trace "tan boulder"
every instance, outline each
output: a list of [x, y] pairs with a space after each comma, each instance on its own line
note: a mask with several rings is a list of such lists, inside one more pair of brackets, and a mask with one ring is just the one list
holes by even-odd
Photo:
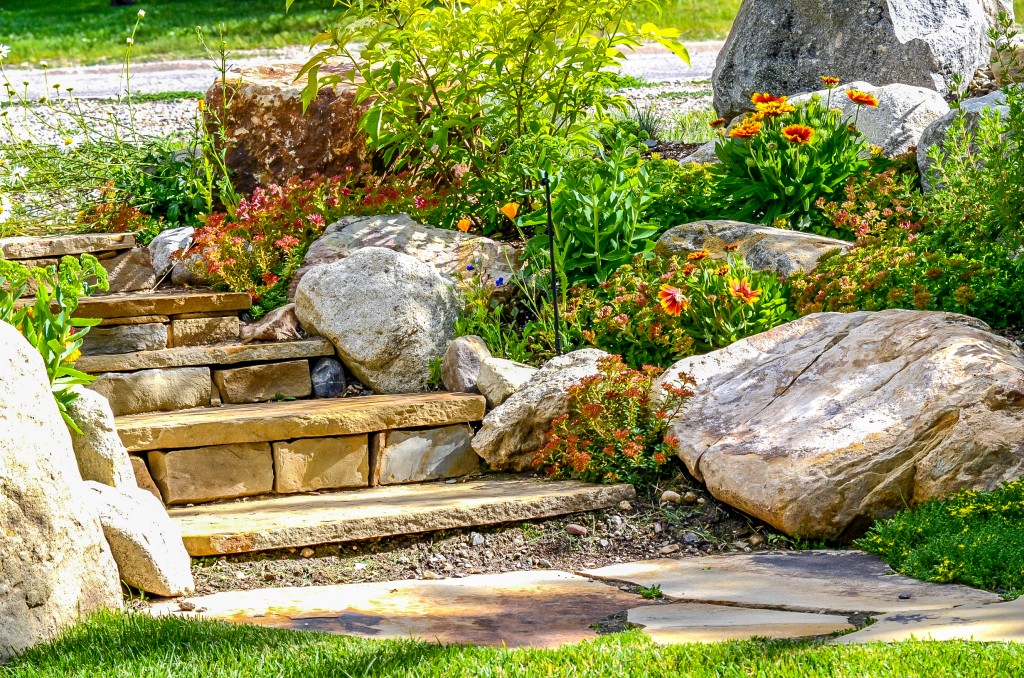
[[[291, 177], [308, 178], [314, 174], [333, 176], [363, 169], [370, 157], [364, 136], [357, 126], [365, 106], [355, 103], [355, 86], [343, 84], [323, 88], [304, 112], [301, 93], [306, 83], [304, 79], [295, 82], [301, 65], [283, 64], [240, 69], [239, 78], [229, 80], [225, 88], [230, 105], [224, 110], [224, 88], [219, 80], [212, 85], [206, 95], [208, 116], [221, 122], [228, 140], [227, 164], [234, 172], [232, 179], [236, 189], [246, 195], [258, 186], [284, 181]], [[347, 67], [321, 67], [320, 75], [343, 75]]]
[[83, 387], [75, 387], [78, 397], [68, 408], [69, 414], [82, 433], [71, 431], [72, 444], [82, 478], [87, 481], [94, 481], [113, 487], [123, 488], [137, 486], [136, 475], [127, 451], [118, 435], [112, 410], [108, 402], [101, 394]]
[[86, 501], [86, 491], [73, 453], [70, 435], [54, 401], [41, 357], [11, 325], [0, 322], [0, 663], [17, 653], [57, 635], [61, 630], [98, 609], [121, 607], [121, 595], [116, 566], [105, 540], [96, 512]]
[[502, 404], [487, 415], [472, 442], [473, 449], [495, 470], [510, 470], [521, 471], [532, 466], [535, 451], [543, 445], [545, 433], [549, 430], [553, 420], [567, 411], [567, 389], [581, 380], [598, 372], [597, 362], [609, 354], [597, 349], [582, 349], [550, 360], [525, 384]]
[[684, 359], [670, 369], [669, 376], [682, 370], [697, 380], [696, 397], [671, 429], [679, 439], [679, 455], [693, 475], [717, 498], [790, 534], [812, 539], [845, 539], [858, 536], [875, 520], [924, 501], [964, 489], [989, 490], [1024, 474], [1024, 352], [1011, 342], [990, 333], [982, 322], [955, 314], [899, 310], [812, 315], [705, 355]]
[[681, 225], [668, 230], [659, 239], [654, 252], [663, 256], [672, 255], [684, 255], [707, 248], [713, 258], [725, 260], [728, 253], [725, 246], [737, 244], [736, 254], [744, 257], [748, 265], [755, 270], [774, 272], [786, 278], [798, 271], [810, 272], [823, 254], [839, 249], [845, 252], [853, 243], [802, 232], [728, 220], [706, 220]]

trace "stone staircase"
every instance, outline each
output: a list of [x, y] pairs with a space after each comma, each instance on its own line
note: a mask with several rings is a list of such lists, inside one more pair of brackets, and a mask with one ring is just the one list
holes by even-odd
[[[138, 482], [168, 505], [191, 555], [210, 555], [294, 547], [530, 519], [607, 507], [634, 496], [630, 486], [603, 487], [510, 478], [465, 479], [480, 473], [480, 460], [469, 443], [487, 408], [480, 395], [445, 393], [319, 398], [310, 375], [317, 361], [335, 359], [332, 343], [320, 337], [257, 343], [242, 342], [243, 314], [251, 307], [249, 295], [178, 288], [157, 288], [156, 276], [145, 275], [149, 250], [136, 247], [132, 236], [93, 234], [38, 239], [0, 239], [0, 254], [34, 264], [51, 263], [66, 254], [95, 253], [103, 262], [132, 261], [131, 282], [117, 282], [118, 292], [82, 299], [76, 316], [102, 319], [87, 335], [76, 368], [98, 378], [90, 387], [109, 399], [119, 434], [130, 455]], [[128, 270], [110, 265], [112, 279]]]

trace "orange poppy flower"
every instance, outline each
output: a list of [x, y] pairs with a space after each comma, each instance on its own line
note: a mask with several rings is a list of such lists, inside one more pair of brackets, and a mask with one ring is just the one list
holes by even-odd
[[812, 128], [805, 125], [791, 125], [786, 127], [782, 128], [781, 133], [790, 142], [796, 144], [808, 143], [816, 131]]
[[756, 113], [763, 117], [771, 117], [793, 112], [796, 110], [794, 106], [783, 100], [779, 101], [775, 101], [756, 104]]
[[879, 105], [879, 101], [873, 94], [859, 90], [851, 89], [846, 92], [849, 99], [855, 104], [859, 106], [866, 106], [874, 108]]
[[762, 130], [762, 123], [756, 120], [747, 118], [743, 123], [736, 127], [730, 132], [730, 136], [734, 138], [738, 138], [742, 139], [751, 138], [757, 135]]
[[471, 220], [467, 218], [461, 218], [457, 223], [457, 229], [463, 232], [469, 232], [471, 225]]
[[499, 211], [504, 215], [511, 220], [515, 219], [518, 214], [520, 208], [520, 204], [515, 202], [509, 202], [502, 206]]
[[678, 288], [666, 284], [661, 287], [658, 296], [660, 305], [669, 315], [678, 316], [684, 311], [688, 309], [690, 304], [690, 300], [684, 296], [682, 291]]
[[778, 97], [766, 92], [762, 93], [756, 91], [751, 98], [751, 102], [756, 105], [760, 104], [776, 102], [784, 102], [789, 98], [785, 96], [778, 96]]
[[728, 290], [730, 295], [743, 301], [748, 304], [752, 304], [757, 300], [762, 291], [752, 289], [747, 278], [738, 279], [736, 278], [729, 278], [728, 283]]
[[828, 89], [833, 89], [840, 83], [840, 79], [836, 77], [830, 76], [822, 76], [822, 80], [827, 90]]

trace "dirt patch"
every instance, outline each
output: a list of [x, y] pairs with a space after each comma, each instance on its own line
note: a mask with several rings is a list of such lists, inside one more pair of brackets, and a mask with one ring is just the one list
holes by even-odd
[[[652, 494], [618, 508], [539, 521], [415, 535], [369, 541], [212, 558], [196, 558], [193, 562], [198, 594], [269, 587], [304, 586], [413, 579], [457, 578], [477, 574], [538, 569], [577, 570], [624, 562], [666, 557], [682, 558], [736, 551], [790, 549], [793, 544], [769, 527], [711, 498], [704, 490], [681, 475]], [[657, 505], [663, 489], [676, 491], [684, 500], [681, 504]]]

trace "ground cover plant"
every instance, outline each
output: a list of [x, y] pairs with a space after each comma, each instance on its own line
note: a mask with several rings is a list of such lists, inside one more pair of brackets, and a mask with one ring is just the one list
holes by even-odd
[[1024, 594], [1024, 480], [1016, 480], [993, 492], [965, 491], [943, 500], [933, 500], [875, 524], [857, 544], [862, 549], [879, 555], [897, 571], [919, 579], [947, 583], [959, 583], [1016, 596]]

